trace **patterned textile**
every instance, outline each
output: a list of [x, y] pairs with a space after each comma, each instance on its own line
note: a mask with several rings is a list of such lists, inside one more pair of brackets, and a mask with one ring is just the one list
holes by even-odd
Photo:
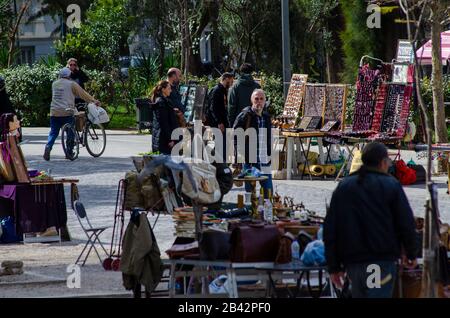
[[386, 99], [388, 89], [389, 85], [384, 83], [382, 84], [381, 84], [378, 90], [375, 107], [374, 115], [373, 117], [371, 130], [378, 132], [379, 132], [381, 128]]
[[345, 104], [347, 92], [347, 85], [327, 85], [326, 90], [326, 103], [324, 115], [324, 121], [325, 125], [328, 121], [339, 121], [341, 124], [345, 121], [343, 117], [345, 114]]
[[303, 116], [310, 116], [314, 117], [315, 116], [322, 117], [323, 113], [325, 100], [326, 86], [324, 85], [307, 84], [306, 87], [305, 99]]
[[376, 99], [376, 91], [380, 83], [386, 80], [390, 76], [385, 73], [389, 71], [386, 65], [379, 69], [372, 70], [368, 64], [360, 67], [357, 84], [357, 91], [355, 101], [355, 106], [353, 127], [353, 131], [365, 131], [370, 129], [371, 127]]
[[403, 104], [404, 99], [405, 85], [399, 84], [393, 84], [389, 86], [389, 88], [385, 106], [381, 128], [381, 132], [393, 133], [399, 127], [400, 123], [400, 115]]
[[405, 136], [407, 129], [407, 123], [410, 111], [410, 105], [411, 99], [413, 95], [413, 86], [411, 85], [407, 85], [404, 90], [403, 103], [399, 116], [398, 125], [396, 128], [397, 130], [396, 135], [403, 138]]

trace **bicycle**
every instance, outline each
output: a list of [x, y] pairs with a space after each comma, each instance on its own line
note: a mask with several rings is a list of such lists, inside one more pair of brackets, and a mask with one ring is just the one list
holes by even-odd
[[[76, 104], [77, 109], [85, 112], [85, 121], [80, 130], [76, 129], [76, 123], [73, 125], [69, 123], [65, 124], [62, 128], [62, 147], [67, 159], [73, 161], [78, 158], [80, 145], [86, 148], [89, 154], [94, 157], [99, 157], [104, 153], [106, 146], [106, 134], [102, 124], [95, 124], [91, 122], [88, 115], [89, 111], [87, 104], [88, 103]], [[68, 147], [72, 141], [73, 143], [73, 148], [71, 152], [68, 151]], [[73, 112], [76, 112], [72, 109]]]

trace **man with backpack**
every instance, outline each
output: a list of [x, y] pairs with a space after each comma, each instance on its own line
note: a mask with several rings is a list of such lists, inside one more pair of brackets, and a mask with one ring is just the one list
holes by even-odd
[[221, 77], [219, 82], [211, 91], [208, 96], [208, 108], [206, 112], [206, 118], [207, 124], [211, 127], [219, 128], [223, 135], [223, 157], [225, 163], [226, 145], [226, 129], [231, 127], [228, 121], [227, 100], [228, 89], [233, 85], [234, 75], [230, 73], [224, 73]]

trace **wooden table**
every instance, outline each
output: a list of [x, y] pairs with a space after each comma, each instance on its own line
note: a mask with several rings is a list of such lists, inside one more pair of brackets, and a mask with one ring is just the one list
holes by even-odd
[[[294, 132], [282, 131], [282, 136], [286, 137], [287, 141], [287, 181], [292, 179], [292, 167], [294, 156], [294, 143], [296, 138], [300, 141], [298, 145], [302, 153], [305, 157], [305, 164], [301, 176], [302, 180], [306, 169], [309, 169], [308, 155], [309, 155], [311, 143], [309, 141], [306, 151], [303, 145], [303, 139], [310, 139], [316, 137], [321, 139], [326, 136], [326, 133], [318, 131]], [[319, 149], [321, 153], [323, 153], [321, 140], [319, 144]], [[312, 176], [310, 175], [310, 180], [312, 180]]]

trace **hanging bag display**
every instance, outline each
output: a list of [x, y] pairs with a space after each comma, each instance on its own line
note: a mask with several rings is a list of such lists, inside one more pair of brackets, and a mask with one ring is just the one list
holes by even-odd
[[216, 178], [216, 168], [212, 165], [203, 161], [189, 160], [184, 160], [188, 167], [188, 170], [183, 171], [182, 193], [201, 204], [211, 204], [220, 200], [221, 196], [220, 186]]

